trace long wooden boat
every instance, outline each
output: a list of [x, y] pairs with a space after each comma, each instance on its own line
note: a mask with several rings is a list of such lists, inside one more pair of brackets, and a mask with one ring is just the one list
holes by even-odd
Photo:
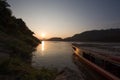
[[76, 44], [72, 44], [74, 52], [74, 54], [78, 56], [82, 61], [83, 63], [91, 68], [97, 72], [101, 75], [105, 77], [106, 79], [111, 80], [120, 80], [120, 57], [116, 56], [112, 56], [101, 53], [96, 51], [90, 50], [87, 48], [88, 49], [83, 48]]

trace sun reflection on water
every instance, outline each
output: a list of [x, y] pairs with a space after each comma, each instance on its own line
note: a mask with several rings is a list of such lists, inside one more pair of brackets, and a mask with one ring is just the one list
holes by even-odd
[[47, 68], [49, 67], [53, 67], [61, 69], [65, 67], [75, 68], [73, 67], [75, 67], [73, 62], [72, 61], [71, 57], [72, 57], [73, 52], [71, 47], [71, 43], [65, 42], [51, 41], [41, 41], [41, 44], [38, 45], [36, 52], [34, 52], [33, 61], [34, 63], [32, 65], [38, 68], [43, 67], [43, 66]]
[[44, 51], [44, 47], [45, 45], [43, 40], [41, 46], [42, 44], [41, 49], [43, 51]]

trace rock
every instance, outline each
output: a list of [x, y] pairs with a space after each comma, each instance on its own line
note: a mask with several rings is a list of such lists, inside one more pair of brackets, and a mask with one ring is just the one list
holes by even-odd
[[8, 59], [9, 59], [9, 54], [0, 52], [0, 63]]
[[75, 71], [71, 69], [66, 67], [66, 68], [63, 69], [58, 75], [55, 80], [84, 80], [82, 76], [83, 75], [81, 75]]

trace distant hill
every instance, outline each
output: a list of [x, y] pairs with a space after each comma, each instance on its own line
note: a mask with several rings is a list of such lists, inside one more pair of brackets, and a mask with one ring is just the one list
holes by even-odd
[[96, 30], [86, 31], [82, 33], [78, 34], [73, 35], [75, 36], [69, 37], [64, 39], [64, 41], [86, 41], [90, 42], [88, 41], [92, 42], [90, 41], [99, 42], [120, 42], [120, 29], [108, 29], [104, 30]]
[[55, 37], [48, 39], [48, 41], [62, 41], [63, 39], [59, 37]]

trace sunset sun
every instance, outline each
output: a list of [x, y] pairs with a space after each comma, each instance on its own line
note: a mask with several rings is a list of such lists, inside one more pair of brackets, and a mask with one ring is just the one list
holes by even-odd
[[45, 38], [46, 34], [45, 33], [41, 33], [41, 38]]

